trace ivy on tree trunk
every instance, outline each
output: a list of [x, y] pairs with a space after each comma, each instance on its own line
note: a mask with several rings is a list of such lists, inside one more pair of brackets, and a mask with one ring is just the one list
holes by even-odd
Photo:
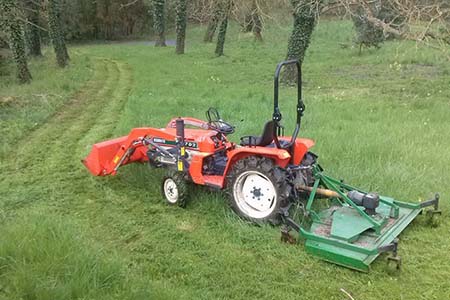
[[14, 60], [16, 64], [17, 68], [17, 76], [21, 84], [22, 83], [29, 83], [32, 78], [28, 68], [27, 61], [25, 46], [25, 42], [22, 23], [19, 19], [19, 12], [18, 5], [16, 0], [1, 0], [0, 5], [3, 15], [1, 27], [6, 29], [8, 36], [10, 47], [12, 51]]
[[35, 0], [24, 0], [24, 8], [26, 13], [26, 17], [27, 21], [25, 33], [27, 44], [28, 54], [32, 56], [42, 56], [41, 47], [41, 42], [40, 31], [37, 25], [39, 22], [39, 13], [40, 7], [39, 3]]
[[[288, 46], [287, 59], [298, 59], [302, 65], [306, 51], [310, 43], [311, 37], [316, 24], [317, 8], [314, 4], [309, 1], [295, 0], [290, 0], [293, 7], [293, 17], [294, 21], [293, 30], [289, 39]], [[283, 72], [282, 81], [288, 84], [296, 84], [296, 69], [294, 65], [285, 66], [285, 71]]]
[[378, 49], [380, 48], [380, 44], [384, 42], [385, 38], [383, 30], [375, 25], [369, 21], [365, 11], [362, 6], [357, 6], [354, 15], [352, 15], [352, 19], [356, 32], [356, 36], [354, 41], [359, 47], [359, 54], [361, 54], [363, 45], [367, 48], [374, 47]]
[[153, 24], [154, 30], [157, 35], [157, 38], [155, 44], [156, 47], [164, 47], [166, 46], [165, 39], [165, 23], [164, 16], [165, 0], [153, 0]]
[[56, 56], [57, 62], [60, 67], [64, 67], [68, 65], [69, 57], [65, 42], [61, 19], [61, 5], [59, 0], [48, 0], [48, 13], [49, 33], [54, 49]]
[[221, 21], [219, 27], [215, 52], [216, 56], [220, 56], [224, 55], [224, 47], [226, 34], [228, 23], [228, 17], [231, 6], [231, 0], [226, 0], [227, 2], [222, 4], [221, 7]]
[[177, 0], [176, 11], [176, 54], [184, 54], [185, 43], [186, 29], [187, 20], [186, 9], [186, 0]]
[[216, 47], [215, 52], [216, 56], [220, 56], [224, 55], [224, 46], [226, 34], [228, 23], [228, 16], [225, 16], [222, 20], [219, 27], [219, 31], [218, 34]]

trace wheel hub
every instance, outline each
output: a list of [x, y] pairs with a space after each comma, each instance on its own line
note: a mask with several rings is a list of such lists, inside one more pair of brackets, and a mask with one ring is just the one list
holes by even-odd
[[174, 180], [170, 178], [168, 178], [164, 183], [164, 192], [167, 199], [170, 203], [176, 203], [176, 202], [178, 199], [178, 190], [176, 184]]
[[254, 186], [252, 191], [250, 192], [253, 193], [253, 199], [261, 200], [261, 197], [265, 195], [261, 192], [261, 188], [256, 188], [256, 186]]
[[268, 177], [260, 172], [256, 171], [247, 171], [239, 175], [234, 184], [234, 195], [237, 204], [242, 212], [244, 212], [249, 217], [257, 219], [264, 218], [271, 214], [275, 208], [277, 199], [276, 188]]

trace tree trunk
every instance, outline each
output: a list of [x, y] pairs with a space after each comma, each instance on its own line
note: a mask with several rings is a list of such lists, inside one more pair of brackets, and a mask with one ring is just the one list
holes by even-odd
[[40, 31], [37, 26], [39, 22], [39, 13], [40, 7], [39, 3], [35, 0], [27, 0], [24, 2], [24, 6], [26, 13], [26, 17], [27, 21], [26, 28], [26, 37], [29, 55], [34, 56], [42, 56], [41, 47], [41, 42]]
[[164, 14], [165, 0], [153, 0], [153, 23], [154, 30], [157, 35], [157, 38], [155, 44], [156, 47], [164, 47], [166, 46], [165, 39], [165, 25]]
[[18, 17], [19, 11], [18, 6], [15, 0], [0, 0], [0, 7], [3, 12], [4, 16], [4, 27], [7, 31], [9, 42], [17, 68], [17, 76], [21, 84], [22, 83], [29, 83], [32, 78], [28, 68], [27, 61], [25, 46], [25, 41], [24, 37], [22, 24]]
[[[307, 49], [310, 43], [311, 37], [316, 24], [316, 19], [317, 13], [316, 7], [309, 2], [304, 2], [300, 0], [290, 0], [294, 10], [293, 14], [294, 22], [293, 30], [289, 40], [288, 46], [287, 59], [298, 59], [302, 65], [302, 63]], [[296, 69], [294, 65], [286, 66], [282, 78], [282, 82], [289, 84], [296, 84]]]
[[64, 67], [68, 65], [69, 57], [65, 41], [60, 14], [60, 0], [48, 0], [48, 13], [49, 33], [54, 49], [56, 55], [57, 63], [60, 67]]
[[215, 52], [216, 56], [220, 56], [224, 55], [224, 46], [227, 28], [228, 22], [228, 16], [224, 16], [224, 17], [221, 22], [219, 28], [216, 47]]
[[255, 40], [262, 42], [263, 40], [261, 32], [262, 32], [262, 23], [260, 15], [259, 10], [257, 3], [257, 0], [253, 0], [251, 17], [252, 25], [252, 30], [254, 34], [255, 38]]
[[176, 54], [184, 54], [185, 43], [186, 29], [187, 20], [186, 9], [186, 0], [177, 0], [176, 13]]
[[224, 55], [224, 46], [227, 28], [228, 24], [228, 20], [229, 12], [231, 8], [231, 0], [225, 0], [228, 2], [226, 3], [221, 5], [221, 20], [218, 33], [216, 46], [215, 53], [217, 57]]
[[208, 23], [207, 29], [204, 38], [204, 42], [207, 43], [211, 43], [212, 41], [217, 28], [218, 22], [219, 24], [220, 15], [221, 11], [219, 6], [216, 2], [216, 6], [214, 9], [213, 14], [211, 18]]

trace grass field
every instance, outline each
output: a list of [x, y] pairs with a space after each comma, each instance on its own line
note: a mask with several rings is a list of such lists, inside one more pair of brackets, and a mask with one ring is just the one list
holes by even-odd
[[[290, 246], [279, 242], [279, 228], [269, 226], [257, 227], [244, 223], [229, 210], [224, 195], [200, 188], [192, 190], [188, 207], [184, 209], [165, 206], [159, 191], [161, 172], [150, 172], [146, 165], [126, 166], [115, 177], [93, 178], [80, 162], [95, 142], [125, 134], [135, 126], [163, 126], [174, 116], [203, 117], [207, 107], [214, 106], [237, 128], [233, 141], [246, 134], [259, 134], [265, 121], [271, 117], [273, 72], [276, 64], [284, 58], [290, 27], [271, 26], [266, 33], [264, 44], [259, 44], [233, 26], [227, 37], [226, 57], [214, 58], [214, 46], [201, 43], [203, 28], [194, 28], [188, 31], [187, 55], [175, 56], [173, 47], [157, 48], [139, 42], [70, 47], [72, 65], [64, 71], [57, 70], [50, 52], [42, 60], [32, 62], [33, 84], [26, 86], [17, 86], [11, 78], [1, 77], [0, 133], [3, 141], [0, 169], [0, 299], [350, 299], [341, 289], [358, 299], [450, 299], [449, 266], [450, 229], [448, 196], [450, 192], [450, 64], [437, 52], [408, 43], [388, 42], [379, 50], [366, 50], [358, 56], [358, 49], [341, 47], [340, 43], [351, 45], [352, 29], [348, 22], [323, 21], [318, 26], [304, 65], [306, 111], [301, 135], [316, 140], [315, 152], [328, 173], [368, 190], [375, 190], [402, 200], [415, 202], [429, 198], [436, 191], [441, 192], [443, 214], [440, 228], [430, 228], [420, 216], [401, 236], [400, 251], [404, 263], [400, 273], [388, 269], [383, 255], [374, 263], [369, 274], [358, 273], [320, 260], [306, 254], [302, 245]], [[293, 123], [294, 89], [286, 88], [281, 94], [281, 103], [288, 132]], [[49, 99], [45, 105], [35, 101]]]

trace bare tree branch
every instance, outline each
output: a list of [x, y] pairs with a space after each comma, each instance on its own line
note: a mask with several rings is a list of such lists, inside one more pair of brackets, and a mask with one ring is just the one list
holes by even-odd
[[141, 0], [134, 0], [130, 2], [125, 4], [121, 4], [119, 10], [120, 8], [120, 10], [133, 5], [140, 1]]

